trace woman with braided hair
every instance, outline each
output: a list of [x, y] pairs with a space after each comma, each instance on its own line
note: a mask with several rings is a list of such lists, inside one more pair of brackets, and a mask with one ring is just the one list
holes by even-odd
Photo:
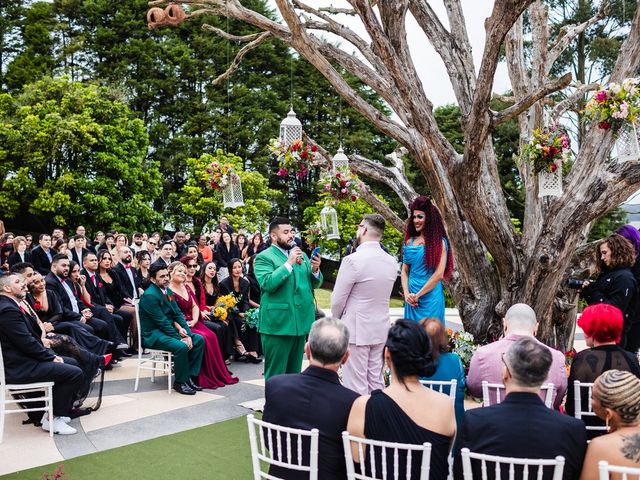
[[410, 207], [411, 214], [407, 220], [403, 249], [403, 261], [401, 279], [405, 302], [404, 317], [417, 322], [424, 318], [437, 318], [444, 324], [445, 301], [442, 280], [449, 280], [453, 271], [453, 257], [449, 242], [440, 213], [427, 196], [419, 196], [412, 203]]
[[584, 462], [580, 480], [595, 480], [599, 479], [598, 470], [598, 462], [603, 460], [612, 465], [631, 467], [637, 468], [640, 464], [640, 379], [629, 372], [617, 370], [608, 370], [598, 377], [594, 384], [592, 402], [594, 412], [605, 421], [610, 433], [596, 438], [591, 441], [588, 447]]
[[[432, 375], [435, 370], [431, 341], [425, 329], [416, 322], [400, 319], [390, 328], [384, 350], [384, 358], [391, 371], [392, 384], [383, 390], [375, 390], [369, 395], [359, 397], [352, 406], [347, 425], [347, 432], [359, 437], [390, 442], [415, 444], [420, 445], [425, 442], [431, 442], [430, 478], [447, 479], [448, 467], [447, 457], [456, 431], [454, 408], [449, 396], [424, 387], [418, 378]], [[371, 461], [361, 457], [357, 447], [352, 445], [353, 460], [360, 463], [363, 474], [371, 474]], [[420, 478], [421, 455], [414, 455], [411, 462], [411, 478]], [[392, 449], [386, 451], [386, 478], [392, 478], [394, 462]], [[399, 475], [394, 478], [410, 478], [406, 475], [407, 459], [406, 453], [399, 455]], [[383, 471], [382, 451], [375, 448], [375, 472]]]

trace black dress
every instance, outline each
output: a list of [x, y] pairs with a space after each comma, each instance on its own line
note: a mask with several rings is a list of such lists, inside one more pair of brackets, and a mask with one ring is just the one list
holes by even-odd
[[220, 295], [234, 294], [238, 301], [236, 308], [237, 312], [229, 312], [232, 320], [228, 322], [233, 335], [235, 339], [240, 339], [247, 351], [258, 351], [260, 348], [260, 338], [259, 334], [255, 328], [249, 327], [242, 329], [242, 318], [237, 314], [246, 312], [249, 308], [249, 290], [250, 286], [248, 280], [241, 278], [239, 282], [240, 290], [235, 292], [233, 285], [233, 281], [231, 277], [226, 277], [220, 284]]
[[118, 275], [114, 272], [110, 270], [109, 274], [112, 280], [111, 283], [106, 282], [104, 278], [98, 274], [98, 281], [101, 281], [104, 285], [105, 289], [108, 299], [113, 306], [116, 310], [121, 308], [124, 302], [123, 290], [120, 283], [120, 279]]
[[240, 258], [240, 254], [237, 246], [233, 242], [228, 250], [225, 243], [221, 242], [217, 246], [215, 252], [215, 259], [218, 269], [223, 268], [228, 268], [228, 263], [231, 259], [236, 258]]
[[631, 352], [637, 352], [640, 348], [640, 254], [636, 259], [635, 263], [631, 270], [637, 283], [636, 295], [630, 306], [630, 328], [628, 333], [626, 349]]
[[[565, 405], [566, 412], [573, 416], [575, 412], [575, 399], [573, 382], [577, 380], [586, 383], [593, 383], [599, 375], [608, 370], [614, 369], [630, 372], [640, 378], [640, 366], [636, 356], [616, 345], [604, 345], [584, 350], [577, 353], [572, 363], [568, 382], [567, 397]], [[605, 422], [597, 417], [584, 417], [585, 424], [589, 426], [604, 426]], [[586, 388], [581, 390], [581, 403], [583, 412], [588, 410], [588, 401]], [[589, 439], [607, 432], [588, 430], [587, 434]]]
[[[224, 322], [211, 315], [209, 320], [203, 320], [203, 324], [216, 335], [222, 356], [226, 360], [234, 354], [234, 347], [228, 325]], [[194, 294], [198, 302], [200, 308], [202, 311], [205, 307], [212, 311], [217, 299], [217, 288], [212, 295], [209, 295], [198, 277], [194, 277], [192, 283], [195, 289]]]
[[[430, 473], [429, 478], [436, 479], [446, 479], [448, 475], [448, 456], [452, 438], [429, 430], [419, 426], [407, 415], [393, 399], [380, 390], [376, 390], [371, 393], [365, 409], [365, 423], [364, 428], [365, 438], [384, 441], [420, 445], [426, 442], [431, 443]], [[420, 469], [422, 457], [419, 453], [412, 452], [411, 473], [411, 478], [420, 478]], [[387, 478], [394, 478], [393, 470], [394, 466], [393, 450], [387, 449], [386, 461], [387, 469]], [[406, 471], [407, 457], [406, 452], [398, 456], [399, 474], [398, 478], [406, 478]], [[375, 467], [378, 476], [382, 471], [382, 451], [381, 447], [375, 447]], [[371, 475], [371, 464], [366, 457], [364, 461], [366, 474]], [[361, 467], [363, 463], [361, 458]]]
[[627, 267], [622, 267], [605, 271], [597, 279], [582, 290], [582, 295], [589, 305], [600, 303], [604, 303], [612, 305], [616, 307], [622, 311], [624, 320], [622, 337], [620, 343], [621, 347], [626, 348], [627, 337], [631, 328], [632, 318], [632, 307], [635, 301], [637, 284], [631, 269]]

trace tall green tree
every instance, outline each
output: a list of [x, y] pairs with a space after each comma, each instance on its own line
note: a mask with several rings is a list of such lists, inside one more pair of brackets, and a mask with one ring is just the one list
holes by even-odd
[[157, 163], [147, 158], [148, 136], [143, 122], [135, 116], [116, 93], [104, 87], [70, 81], [66, 77], [55, 79], [47, 78], [27, 86], [17, 95], [4, 94], [0, 98], [0, 206], [5, 216], [23, 228], [47, 231], [53, 226], [75, 225], [82, 224], [91, 229], [115, 228], [126, 231], [158, 228], [162, 216], [152, 208], [152, 201], [161, 193], [161, 176]]

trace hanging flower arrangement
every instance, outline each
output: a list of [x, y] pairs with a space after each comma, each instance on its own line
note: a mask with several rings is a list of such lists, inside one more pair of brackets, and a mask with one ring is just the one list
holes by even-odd
[[550, 129], [536, 129], [533, 133], [533, 137], [529, 143], [524, 145], [522, 151], [524, 158], [528, 160], [533, 166], [534, 173], [538, 174], [543, 172], [552, 173], [556, 172], [567, 159], [570, 153], [570, 140], [567, 134], [563, 129], [556, 128]]
[[306, 177], [314, 161], [317, 157], [317, 148], [315, 145], [311, 146], [305, 145], [302, 140], [297, 140], [288, 145], [284, 144], [278, 139], [271, 139], [269, 149], [274, 156], [276, 156], [278, 163], [278, 171], [275, 173], [282, 178], [290, 174], [300, 178]]
[[587, 104], [583, 112], [586, 118], [591, 121], [597, 122], [600, 129], [612, 129], [617, 130], [622, 126], [624, 122], [635, 123], [640, 113], [640, 90], [639, 86], [640, 80], [633, 78], [627, 78], [621, 84], [615, 83], [610, 83], [607, 88], [599, 89]]
[[319, 245], [325, 238], [326, 234], [319, 221], [311, 225], [310, 225], [308, 229], [302, 232], [302, 237], [309, 247], [312, 249]]
[[207, 180], [208, 185], [214, 190], [223, 190], [227, 186], [229, 179], [229, 173], [234, 167], [229, 163], [221, 163], [214, 161], [206, 168]]
[[329, 195], [336, 201], [342, 201], [347, 200], [356, 201], [359, 197], [362, 191], [362, 183], [359, 178], [344, 167], [335, 171], [330, 170], [323, 173], [319, 181], [320, 186], [322, 190], [322, 194]]

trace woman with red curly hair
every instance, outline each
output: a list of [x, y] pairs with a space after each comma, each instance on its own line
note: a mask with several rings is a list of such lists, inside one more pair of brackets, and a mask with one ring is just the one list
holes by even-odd
[[[636, 356], [617, 345], [620, 340], [623, 328], [623, 316], [621, 310], [611, 304], [602, 303], [588, 306], [577, 321], [578, 326], [583, 330], [586, 344], [589, 348], [577, 353], [572, 363], [568, 383], [567, 399], [565, 405], [567, 413], [573, 415], [575, 410], [573, 382], [577, 380], [581, 382], [592, 383], [605, 371], [613, 369], [631, 372], [640, 378], [640, 366]], [[588, 425], [605, 425], [602, 421], [594, 417], [583, 418]], [[589, 400], [585, 388], [582, 398], [582, 410], [587, 410]], [[589, 439], [598, 434], [588, 430]]]
[[411, 212], [407, 222], [403, 250], [403, 261], [401, 278], [405, 301], [404, 318], [412, 320], [417, 322], [426, 317], [439, 319], [444, 325], [444, 314], [445, 310], [444, 291], [442, 280], [449, 280], [453, 271], [453, 259], [449, 242], [440, 213], [427, 196], [419, 196], [412, 203], [410, 207]]

